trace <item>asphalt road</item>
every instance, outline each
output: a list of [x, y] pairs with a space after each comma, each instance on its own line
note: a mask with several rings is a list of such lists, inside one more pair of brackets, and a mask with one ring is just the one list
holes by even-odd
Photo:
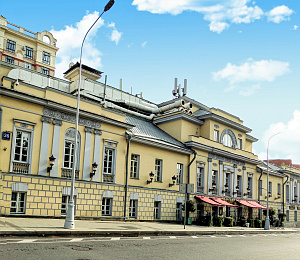
[[20, 259], [24, 260], [47, 259], [53, 259], [58, 260], [62, 259], [83, 260], [114, 259], [191, 259], [270, 259], [300, 259], [300, 233], [293, 234], [245, 235], [235, 235], [231, 236], [227, 235], [214, 236], [154, 237], [116, 238], [118, 237], [68, 238], [51, 237], [45, 238], [33, 238], [29, 237], [23, 238], [17, 237], [0, 238], [0, 259], [4, 260], [9, 259], [9, 260]]

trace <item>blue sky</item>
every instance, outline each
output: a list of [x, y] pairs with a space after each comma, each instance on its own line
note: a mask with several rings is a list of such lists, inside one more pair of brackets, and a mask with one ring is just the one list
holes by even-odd
[[[84, 51], [84, 63], [102, 71], [108, 76], [108, 84], [118, 88], [120, 78], [123, 78], [123, 89], [134, 94], [142, 92], [145, 99], [158, 103], [171, 99], [175, 76], [182, 85], [184, 80], [188, 78], [188, 96], [210, 107], [220, 108], [241, 118], [246, 126], [253, 129], [252, 135], [260, 139], [254, 146], [254, 151], [261, 159], [265, 159], [268, 139], [277, 132], [282, 132], [271, 140], [269, 158], [290, 158], [296, 163], [300, 163], [300, 72], [300, 1], [295, 0], [117, 0], [115, 4], [109, 12], [105, 13], [87, 39]], [[13, 5], [5, 0], [0, 6], [0, 12], [8, 21], [34, 32], [51, 31], [58, 40], [57, 44], [60, 49], [57, 55], [56, 76], [61, 76], [70, 62], [78, 60], [80, 45], [84, 34], [108, 1], [60, 1], [54, 0], [50, 2], [33, 0], [26, 4], [17, 0]]]

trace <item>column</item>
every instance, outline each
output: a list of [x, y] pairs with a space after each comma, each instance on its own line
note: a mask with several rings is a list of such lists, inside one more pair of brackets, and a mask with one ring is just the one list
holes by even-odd
[[[58, 166], [59, 165], [60, 165], [59, 149], [60, 147], [60, 129], [63, 121], [54, 119], [53, 122], [54, 127], [52, 145], [52, 154], [56, 159], [55, 164], [54, 164], [50, 173], [50, 176], [54, 177], [58, 177], [58, 171], [59, 173]], [[62, 146], [64, 145], [63, 143]]]
[[[208, 175], [207, 181], [208, 185], [207, 186], [207, 194], [211, 194], [210, 193], [209, 189], [211, 189], [212, 175], [212, 165], [211, 167], [212, 162], [212, 158], [208, 158], [208, 173], [207, 177]], [[204, 191], [205, 193], [205, 190]]]
[[84, 155], [83, 172], [83, 180], [90, 180], [90, 172], [92, 171], [91, 164], [91, 141], [93, 130], [93, 129], [89, 127], [85, 127], [85, 146]]
[[298, 194], [297, 203], [300, 204], [300, 181], [298, 181], [297, 184], [297, 189], [298, 193], [297, 196]]
[[247, 193], [247, 177], [246, 170], [246, 166], [243, 166], [243, 177], [242, 192], [242, 197], [246, 198], [245, 197], [247, 196], [243, 194]]
[[223, 179], [223, 161], [219, 161], [219, 189], [218, 187], [219, 191], [219, 196], [222, 196], [223, 186], [224, 188], [223, 181], [224, 180], [226, 179]]
[[291, 179], [290, 186], [290, 203], [293, 203], [294, 197], [294, 181], [295, 180]]
[[[233, 191], [236, 192], [237, 180], [237, 166], [238, 165], [234, 164], [234, 174], [233, 187]], [[237, 195], [237, 193], [234, 193], [235, 198]]]
[[102, 132], [100, 130], [96, 130], [95, 128], [94, 132], [95, 136], [94, 151], [94, 160], [92, 160], [98, 164], [98, 166], [96, 172], [92, 179], [94, 181], [100, 181], [100, 169], [102, 165], [101, 163], [100, 154], [100, 144]]
[[51, 121], [51, 118], [43, 116], [41, 120], [42, 120], [43, 124], [42, 127], [41, 144], [40, 149], [39, 168], [38, 174], [40, 175], [47, 176], [47, 172], [48, 158], [48, 147], [49, 133], [49, 129]]

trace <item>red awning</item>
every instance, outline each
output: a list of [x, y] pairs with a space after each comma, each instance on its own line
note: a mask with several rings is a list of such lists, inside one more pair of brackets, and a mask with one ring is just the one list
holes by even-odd
[[249, 203], [248, 201], [244, 200], [237, 200], [237, 202], [238, 202], [245, 206], [253, 208], [260, 208], [255, 206], [254, 205]]
[[204, 202], [208, 203], [214, 206], [223, 207], [225, 206], [221, 204], [216, 202], [213, 200], [207, 197], [195, 196], [197, 198], [203, 201]]
[[266, 210], [268, 208], [264, 206], [263, 206], [257, 202], [255, 201], [248, 201], [249, 204], [251, 204], [260, 209]]
[[238, 207], [238, 205], [234, 205], [230, 203], [229, 203], [226, 201], [220, 198], [211, 198], [218, 203], [228, 207]]

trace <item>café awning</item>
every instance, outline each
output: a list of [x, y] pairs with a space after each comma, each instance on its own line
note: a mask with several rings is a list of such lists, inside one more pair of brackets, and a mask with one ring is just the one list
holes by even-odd
[[213, 200], [207, 197], [197, 196], [195, 196], [196, 198], [201, 200], [206, 203], [210, 204], [214, 206], [220, 207], [224, 207], [225, 206], [221, 204], [216, 202], [216, 201]]
[[249, 201], [247, 202], [253, 205], [257, 208], [265, 210], [268, 208], [264, 206], [263, 206], [257, 202], [255, 201]]
[[229, 203], [226, 201], [220, 198], [211, 198], [218, 203], [224, 205], [222, 206], [233, 207], [238, 207], [238, 205], [236, 205]]
[[260, 207], [254, 206], [254, 205], [249, 203], [248, 201], [244, 200], [238, 200], [236, 201], [243, 205], [249, 207], [254, 208], [258, 208]]

